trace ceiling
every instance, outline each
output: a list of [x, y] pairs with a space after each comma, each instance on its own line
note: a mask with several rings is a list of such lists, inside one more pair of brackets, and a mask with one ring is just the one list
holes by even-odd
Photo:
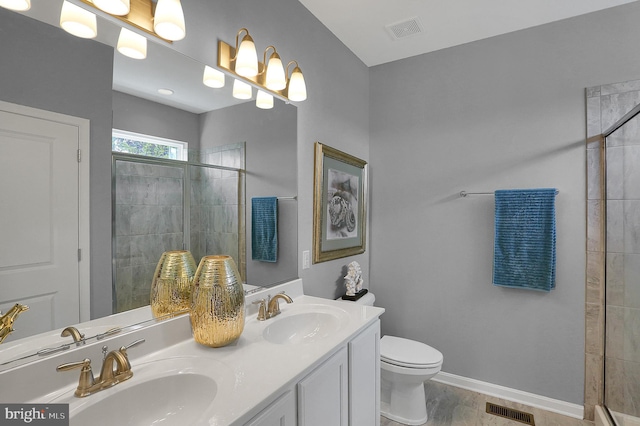
[[[298, 0], [309, 10], [369, 67], [499, 35], [633, 2], [638, 0]], [[395, 32], [388, 31], [387, 26], [394, 26]], [[400, 38], [392, 38], [393, 33], [400, 34]]]

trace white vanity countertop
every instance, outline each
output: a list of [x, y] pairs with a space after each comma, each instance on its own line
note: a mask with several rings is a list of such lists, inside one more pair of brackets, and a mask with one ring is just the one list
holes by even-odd
[[[70, 414], [73, 422], [74, 413], [86, 406], [96, 404], [114, 394], [143, 383], [152, 376], [189, 373], [206, 374], [216, 380], [215, 390], [211, 390], [211, 403], [192, 424], [214, 426], [242, 425], [260, 412], [303, 377], [341, 348], [364, 328], [376, 321], [385, 309], [350, 302], [336, 301], [303, 295], [301, 280], [288, 284], [284, 284], [260, 293], [249, 294], [245, 301], [247, 314], [243, 333], [235, 343], [219, 348], [212, 348], [197, 344], [191, 335], [190, 320], [188, 315], [166, 320], [71, 351], [54, 355], [43, 360], [0, 372], [0, 381], [6, 383], [21, 383], [29, 385], [16, 387], [8, 386], [0, 387], [0, 398], [3, 402], [70, 403]], [[102, 345], [107, 344], [110, 350], [126, 345], [140, 338], [146, 339], [145, 343], [132, 348], [128, 352], [134, 374], [132, 378], [113, 387], [83, 398], [74, 398], [73, 393], [78, 383], [79, 371], [56, 372], [56, 366], [90, 357], [95, 375], [99, 374], [102, 355]], [[331, 326], [316, 333], [315, 328], [308, 334], [296, 333], [308, 339], [294, 344], [269, 342], [264, 330], [279, 321], [300, 314], [308, 317], [309, 312], [333, 313]], [[257, 306], [252, 301], [284, 290], [295, 300], [291, 305], [280, 299], [281, 314], [265, 321], [256, 321]], [[299, 324], [300, 316], [288, 324]], [[166, 389], [157, 389], [158, 395]]]
[[[232, 344], [221, 348], [211, 348], [198, 344], [191, 338], [162, 351], [161, 358], [180, 357], [196, 357], [210, 360], [228, 367], [220, 376], [219, 388], [210, 408], [203, 416], [198, 424], [209, 425], [222, 425], [243, 424], [264, 408], [302, 376], [313, 369], [357, 334], [361, 329], [374, 322], [385, 310], [380, 308], [318, 298], [310, 296], [298, 296], [291, 305], [280, 300], [282, 315], [265, 321], [257, 321], [253, 314], [246, 319], [244, 331], [239, 340]], [[338, 331], [314, 342], [295, 344], [279, 344], [271, 343], [264, 338], [264, 330], [275, 321], [288, 315], [313, 309], [318, 305], [331, 305], [344, 311], [346, 320]], [[131, 363], [135, 378], [136, 366], [159, 357], [157, 353], [138, 359]]]

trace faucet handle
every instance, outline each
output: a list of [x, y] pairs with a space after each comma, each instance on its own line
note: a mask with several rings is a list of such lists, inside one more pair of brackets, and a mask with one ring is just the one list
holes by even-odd
[[259, 310], [257, 318], [258, 321], [263, 321], [267, 319], [267, 317], [266, 313], [267, 309], [266, 304], [267, 306], [267, 301], [264, 299], [259, 299], [261, 300], [256, 300], [251, 303], [254, 304], [259, 305]]
[[126, 357], [127, 355], [127, 350], [132, 347], [136, 346], [145, 342], [146, 340], [143, 338], [141, 338], [129, 344], [130, 345], [123, 346], [120, 348], [120, 352], [122, 352]]
[[87, 358], [82, 361], [63, 364], [59, 365], [56, 369], [58, 371], [66, 371], [78, 368], [82, 369], [81, 370], [78, 386], [75, 392], [75, 396], [82, 397], [89, 395], [92, 391], [92, 387], [95, 383], [94, 377], [92, 371], [90, 359]]

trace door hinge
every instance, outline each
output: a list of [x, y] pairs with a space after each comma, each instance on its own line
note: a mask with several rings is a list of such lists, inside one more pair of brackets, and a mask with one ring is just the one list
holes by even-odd
[[78, 261], [80, 262], [82, 259], [82, 249], [78, 249]]
[[77, 152], [77, 162], [81, 162], [81, 149], [78, 149]]

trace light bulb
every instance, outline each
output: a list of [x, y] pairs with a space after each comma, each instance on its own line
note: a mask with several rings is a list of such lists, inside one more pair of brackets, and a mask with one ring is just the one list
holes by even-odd
[[268, 62], [266, 73], [266, 77], [265, 82], [266, 87], [272, 90], [283, 90], [286, 86], [286, 81], [285, 74], [282, 62], [279, 55], [274, 52], [271, 56]]
[[93, 4], [98, 8], [108, 13], [113, 15], [120, 16], [127, 15], [130, 10], [130, 0], [93, 0]]
[[250, 99], [252, 96], [252, 87], [248, 84], [236, 79], [234, 81], [232, 93], [233, 97], [239, 99]]
[[261, 90], [258, 90], [256, 101], [256, 105], [258, 108], [265, 109], [269, 109], [273, 108], [274, 104], [274, 101], [273, 96]]
[[85, 38], [94, 38], [97, 34], [97, 24], [96, 15], [80, 7], [65, 0], [62, 7], [60, 19], [60, 26], [66, 31], [78, 37]]
[[186, 34], [184, 15], [180, 0], [158, 0], [156, 7], [154, 19], [154, 30], [159, 36], [168, 40], [175, 41], [183, 39]]
[[234, 70], [238, 75], [246, 77], [255, 77], [258, 73], [258, 63], [255, 45], [252, 38], [247, 34], [243, 39], [238, 48], [237, 56]]
[[117, 45], [117, 49], [121, 54], [134, 59], [145, 59], [147, 52], [147, 38], [126, 28], [122, 28], [119, 37]]
[[294, 101], [303, 101], [307, 99], [306, 85], [304, 79], [304, 77], [299, 67], [296, 66], [293, 71], [290, 78], [288, 86], [287, 96], [289, 100]]
[[225, 83], [225, 74], [209, 66], [205, 65], [203, 77], [203, 82], [206, 86], [214, 88], [220, 88], [224, 87]]
[[26, 11], [31, 8], [31, 4], [30, 0], [0, 0], [0, 6], [11, 10], [18, 11]]

